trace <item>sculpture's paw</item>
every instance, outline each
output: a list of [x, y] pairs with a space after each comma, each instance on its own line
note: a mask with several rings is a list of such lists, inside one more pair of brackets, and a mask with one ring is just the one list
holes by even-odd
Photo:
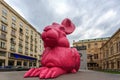
[[39, 76], [41, 78], [46, 78], [44, 79], [50, 78], [54, 78], [62, 74], [66, 73], [67, 72], [62, 69], [57, 67], [52, 67], [54, 68], [50, 68], [42, 70]]
[[40, 73], [40, 71], [41, 71], [46, 68], [48, 67], [42, 67], [40, 68], [32, 68], [24, 74], [24, 78], [29, 77], [38, 77]]

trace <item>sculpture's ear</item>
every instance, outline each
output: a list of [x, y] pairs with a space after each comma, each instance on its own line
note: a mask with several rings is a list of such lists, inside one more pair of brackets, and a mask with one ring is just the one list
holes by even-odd
[[70, 19], [66, 18], [62, 21], [61, 25], [62, 24], [63, 25], [65, 29], [65, 33], [68, 34], [72, 33], [75, 29], [75, 25], [72, 23]]

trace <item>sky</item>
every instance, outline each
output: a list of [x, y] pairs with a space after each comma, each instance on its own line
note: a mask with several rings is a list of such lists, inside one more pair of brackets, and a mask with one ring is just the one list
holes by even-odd
[[113, 35], [120, 27], [120, 0], [3, 0], [6, 2], [22, 16], [41, 33], [42, 33], [43, 30], [45, 26], [52, 24], [54, 22], [61, 23], [61, 21], [65, 18], [69, 18], [75, 24], [76, 28], [74, 32], [72, 34], [68, 35], [68, 38], [70, 42], [71, 45], [73, 41], [73, 40], [77, 41], [85, 39], [92, 39], [96, 38], [109, 37]]

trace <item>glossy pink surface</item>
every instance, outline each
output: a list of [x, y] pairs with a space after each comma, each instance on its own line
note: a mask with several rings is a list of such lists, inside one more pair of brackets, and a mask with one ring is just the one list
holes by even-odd
[[55, 23], [53, 23], [53, 24], [46, 27], [45, 28], [42, 34], [42, 38], [44, 42], [44, 45], [45, 49], [43, 53], [41, 62], [42, 66], [43, 67], [37, 68], [33, 68], [26, 72], [24, 76], [25, 77], [38, 77], [39, 75], [39, 78], [54, 78], [59, 76], [60, 75], [67, 73], [74, 73], [78, 71], [80, 64], [80, 57], [78, 51], [74, 48], [70, 48], [70, 45], [66, 36], [67, 35], [71, 33], [75, 30], [75, 27], [73, 23], [67, 18], [63, 20], [61, 24]]

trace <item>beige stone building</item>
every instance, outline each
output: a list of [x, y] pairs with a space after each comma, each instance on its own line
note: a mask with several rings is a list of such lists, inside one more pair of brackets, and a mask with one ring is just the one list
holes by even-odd
[[100, 68], [100, 62], [99, 64], [100, 58], [99, 59], [100, 55], [100, 49], [103, 44], [105, 44], [105, 42], [110, 38], [108, 37], [104, 38], [100, 38], [92, 39], [81, 40], [77, 41], [78, 42], [73, 41], [73, 47], [77, 47], [81, 49], [82, 51], [83, 47], [86, 51], [85, 51], [87, 55], [87, 65], [88, 69], [96, 69]]
[[113, 35], [101, 48], [100, 58], [101, 62], [100, 60], [101, 65], [99, 65], [103, 68], [101, 69], [115, 70], [120, 70], [120, 27]]
[[43, 48], [43, 44], [42, 40], [40, 36], [41, 34], [29, 23], [20, 15], [3, 0], [0, 0], [0, 66], [21, 66], [28, 67], [39, 66], [40, 56], [42, 54]]

